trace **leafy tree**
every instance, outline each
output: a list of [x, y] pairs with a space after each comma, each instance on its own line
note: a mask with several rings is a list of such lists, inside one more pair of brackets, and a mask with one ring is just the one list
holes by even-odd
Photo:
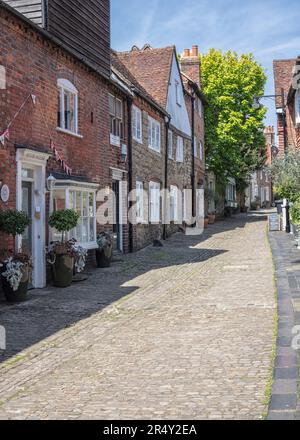
[[293, 202], [294, 202], [299, 198], [300, 194], [300, 151], [295, 150], [291, 150], [285, 155], [280, 156], [276, 159], [272, 165], [271, 170], [272, 179], [274, 184], [274, 189], [277, 195], [282, 198], [285, 198]]
[[210, 170], [214, 172], [219, 182], [225, 182], [228, 177], [235, 178], [239, 187], [243, 187], [253, 171], [263, 165], [266, 159], [265, 152], [265, 140], [263, 132], [266, 110], [263, 106], [255, 110], [253, 105], [255, 97], [263, 95], [266, 78], [264, 70], [254, 59], [253, 54], [245, 54], [240, 56], [236, 53], [229, 51], [224, 54], [212, 48], [207, 54], [201, 56], [202, 68], [202, 79], [203, 89], [208, 101], [208, 106], [205, 113], [207, 160], [207, 164]]

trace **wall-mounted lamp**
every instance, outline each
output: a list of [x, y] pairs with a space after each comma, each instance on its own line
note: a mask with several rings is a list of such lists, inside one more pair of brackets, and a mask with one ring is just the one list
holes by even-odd
[[47, 182], [47, 187], [48, 191], [52, 191], [54, 189], [56, 181], [55, 177], [52, 174], [48, 177]]

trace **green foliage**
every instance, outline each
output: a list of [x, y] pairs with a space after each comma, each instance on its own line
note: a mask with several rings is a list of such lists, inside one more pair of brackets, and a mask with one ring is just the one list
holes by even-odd
[[258, 109], [253, 108], [254, 97], [263, 95], [266, 78], [264, 70], [254, 59], [252, 54], [246, 54], [239, 56], [234, 52], [229, 51], [224, 54], [220, 51], [212, 49], [207, 54], [202, 56], [202, 79], [203, 89], [208, 101], [208, 106], [205, 113], [207, 160], [208, 168], [215, 173], [219, 181], [225, 182], [228, 177], [233, 177], [242, 185], [253, 171], [265, 163], [265, 140], [263, 132], [266, 109], [262, 107]]
[[13, 210], [8, 210], [6, 211], [0, 212], [0, 230], [6, 234], [15, 237], [18, 235], [22, 235], [31, 222], [28, 216], [25, 212]]
[[280, 156], [273, 164], [271, 168], [271, 172], [272, 178], [274, 185], [274, 189], [278, 197], [287, 199], [293, 202], [297, 200], [300, 192], [300, 151], [294, 150], [289, 152], [285, 155]]
[[296, 200], [291, 208], [291, 211], [290, 211], [293, 223], [296, 225], [300, 225], [300, 194], [298, 194], [298, 196], [297, 200]]
[[69, 231], [70, 231], [76, 227], [78, 223], [80, 216], [73, 210], [68, 209], [70, 210], [67, 210], [57, 211], [52, 214], [49, 219], [49, 223], [50, 227], [55, 228], [57, 231], [62, 233], [62, 242], [64, 239], [64, 234]]

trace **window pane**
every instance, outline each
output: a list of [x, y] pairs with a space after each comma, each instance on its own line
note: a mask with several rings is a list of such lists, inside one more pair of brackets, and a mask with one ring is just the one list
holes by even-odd
[[91, 218], [89, 219], [90, 223], [90, 234], [89, 241], [92, 242], [96, 241], [95, 230], [95, 223], [94, 218]]
[[116, 101], [116, 117], [120, 119], [122, 119], [123, 114], [122, 107], [122, 101], [118, 99]]
[[61, 128], [63, 128], [62, 118], [61, 109], [61, 91], [59, 88], [58, 93], [58, 105], [57, 103], [58, 108], [57, 121], [57, 126]]
[[83, 226], [81, 242], [83, 243], [87, 243], [89, 240], [89, 224], [90, 220], [87, 218], [83, 218]]

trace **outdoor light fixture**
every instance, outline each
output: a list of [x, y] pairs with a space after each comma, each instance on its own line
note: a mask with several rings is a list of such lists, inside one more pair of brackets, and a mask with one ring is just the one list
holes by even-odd
[[52, 174], [48, 177], [47, 182], [47, 187], [48, 191], [52, 191], [54, 189], [56, 181], [55, 177]]

